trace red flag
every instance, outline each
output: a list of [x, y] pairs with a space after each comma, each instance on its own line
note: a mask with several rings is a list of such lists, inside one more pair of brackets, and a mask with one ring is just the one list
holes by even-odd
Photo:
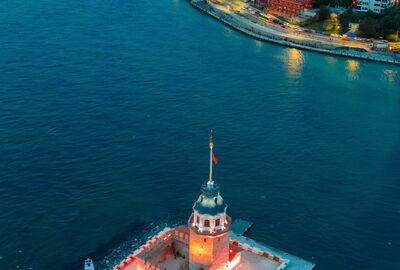
[[212, 153], [212, 161], [215, 163], [213, 164], [218, 164], [218, 160], [214, 153]]

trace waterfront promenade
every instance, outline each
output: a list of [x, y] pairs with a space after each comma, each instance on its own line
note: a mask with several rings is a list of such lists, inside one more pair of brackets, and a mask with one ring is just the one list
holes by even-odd
[[336, 39], [326, 38], [322, 36], [317, 38], [314, 36], [307, 34], [295, 33], [283, 30], [278, 26], [271, 24], [265, 25], [260, 23], [256, 20], [246, 14], [240, 12], [234, 11], [228, 6], [213, 2], [201, 0], [190, 0], [193, 6], [235, 29], [240, 31], [248, 35], [261, 40], [295, 48], [315, 51], [323, 53], [347, 57], [381, 62], [391, 64], [400, 65], [400, 56], [391, 53], [371, 51], [368, 50], [366, 45], [360, 42], [344, 43], [346, 42]]

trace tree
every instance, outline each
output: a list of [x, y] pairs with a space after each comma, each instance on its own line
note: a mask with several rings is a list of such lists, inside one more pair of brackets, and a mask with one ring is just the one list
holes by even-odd
[[320, 7], [318, 13], [318, 19], [321, 21], [326, 20], [329, 16], [329, 11], [327, 7], [323, 5], [321, 6]]
[[353, 4], [353, 0], [339, 0], [339, 5], [347, 8], [351, 7]]
[[317, 7], [325, 6], [329, 5], [331, 2], [331, 0], [315, 0], [314, 5], [314, 7], [319, 8]]
[[348, 31], [349, 25], [351, 22], [358, 23], [359, 21], [358, 15], [354, 14], [352, 9], [348, 9], [348, 10], [339, 16], [340, 25], [341, 25], [342, 32], [344, 32]]
[[365, 17], [364, 19], [360, 21], [359, 28], [359, 32], [362, 37], [371, 38], [376, 36], [377, 35], [377, 31], [379, 27], [378, 19], [377, 21], [376, 19], [369, 17]]
[[384, 37], [388, 36], [392, 36], [395, 35], [400, 28], [400, 9], [398, 8], [391, 8], [386, 10], [385, 11], [383, 17], [380, 19], [379, 24], [379, 34]]

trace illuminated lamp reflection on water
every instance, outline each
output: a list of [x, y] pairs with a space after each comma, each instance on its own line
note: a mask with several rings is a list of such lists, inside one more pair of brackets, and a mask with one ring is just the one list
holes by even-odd
[[400, 75], [398, 71], [390, 70], [384, 70], [383, 73], [383, 79], [389, 82], [393, 83], [399, 81], [400, 81]]
[[353, 80], [357, 80], [359, 76], [358, 77], [358, 72], [360, 67], [360, 63], [358, 60], [350, 59], [346, 61], [346, 68], [349, 79]]
[[292, 78], [297, 78], [301, 76], [304, 63], [304, 55], [302, 51], [294, 48], [290, 48], [292, 49], [285, 50], [285, 57], [283, 57], [283, 59], [285, 63], [287, 68], [288, 76]]

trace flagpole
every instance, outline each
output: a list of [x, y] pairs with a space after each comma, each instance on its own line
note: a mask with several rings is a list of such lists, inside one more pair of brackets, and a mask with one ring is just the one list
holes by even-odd
[[212, 130], [211, 128], [210, 135], [209, 145], [210, 149], [210, 172], [209, 177], [208, 184], [212, 184], [213, 183], [212, 176], [212, 169], [213, 165], [212, 167], [213, 159], [212, 161], [213, 149], [213, 141]]

